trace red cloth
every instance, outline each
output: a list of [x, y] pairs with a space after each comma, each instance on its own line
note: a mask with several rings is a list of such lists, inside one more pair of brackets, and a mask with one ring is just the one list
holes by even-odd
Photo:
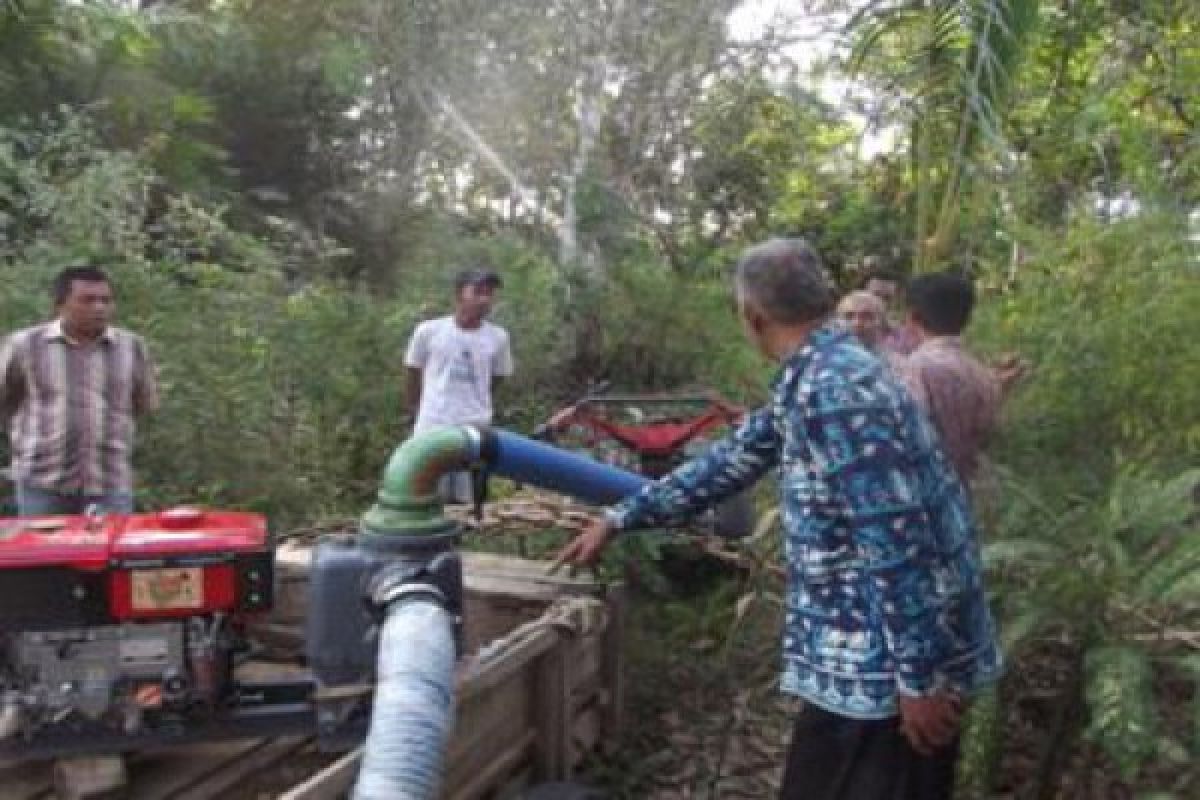
[[641, 455], [660, 456], [670, 455], [694, 438], [710, 429], [726, 422], [728, 417], [720, 411], [713, 410], [689, 422], [679, 423], [672, 422], [654, 423], [643, 425], [624, 425], [608, 421], [602, 418], [592, 417], [588, 421], [591, 426], [604, 432], [617, 441]]

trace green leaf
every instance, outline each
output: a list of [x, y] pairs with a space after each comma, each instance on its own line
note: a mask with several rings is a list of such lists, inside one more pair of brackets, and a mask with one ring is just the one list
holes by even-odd
[[1036, 607], [1030, 607], [1003, 621], [1000, 625], [999, 637], [1002, 649], [1005, 653], [1014, 653], [1028, 640], [1041, 632], [1057, 621], [1062, 621], [1046, 606], [1040, 605]]
[[1158, 716], [1154, 704], [1151, 666], [1145, 651], [1134, 646], [1111, 645], [1091, 649], [1085, 656], [1085, 698], [1089, 714], [1086, 735], [1110, 756], [1124, 778], [1132, 779], [1157, 749]]
[[997, 686], [993, 685], [974, 698], [963, 723], [959, 761], [956, 766], [956, 794], [965, 797], [985, 797], [990, 796], [1000, 753], [1001, 735], [1003, 724], [1003, 711]]
[[1200, 536], [1185, 534], [1171, 550], [1161, 555], [1147, 568], [1139, 576], [1133, 591], [1135, 597], [1147, 602], [1160, 602], [1173, 593], [1182, 592], [1186, 595], [1186, 587], [1195, 585], [1197, 572], [1200, 568]]

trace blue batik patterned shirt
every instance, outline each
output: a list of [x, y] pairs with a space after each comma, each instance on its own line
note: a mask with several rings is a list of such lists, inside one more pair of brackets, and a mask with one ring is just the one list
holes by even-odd
[[751, 485], [772, 468], [778, 468], [787, 571], [782, 688], [830, 711], [854, 718], [885, 718], [897, 714], [897, 695], [921, 696], [946, 687], [967, 695], [998, 676], [1001, 661], [994, 625], [985, 599], [977, 534], [965, 490], [937, 441], [936, 433], [890, 370], [846, 333], [822, 326], [785, 362], [772, 385], [772, 400], [706, 453], [609, 511], [610, 520], [621, 530], [679, 524], [695, 513]]

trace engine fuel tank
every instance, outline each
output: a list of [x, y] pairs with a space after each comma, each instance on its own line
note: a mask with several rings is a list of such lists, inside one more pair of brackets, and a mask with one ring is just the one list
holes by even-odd
[[269, 610], [272, 601], [273, 557], [265, 517], [251, 513], [181, 508], [146, 514], [20, 518], [0, 518], [0, 597], [0, 631], [7, 632], [192, 616], [218, 612], [235, 613]]

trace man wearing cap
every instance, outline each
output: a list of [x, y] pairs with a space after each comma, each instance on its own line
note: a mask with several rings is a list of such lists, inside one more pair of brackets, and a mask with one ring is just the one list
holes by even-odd
[[[436, 427], [462, 424], [489, 425], [493, 417], [492, 393], [500, 381], [513, 373], [514, 365], [507, 331], [487, 320], [502, 281], [494, 271], [476, 268], [458, 272], [454, 282], [455, 297], [454, 314], [420, 322], [411, 337], [406, 354], [407, 380], [406, 395], [408, 410], [415, 418], [414, 435]], [[444, 501], [466, 503], [471, 501], [470, 481], [467, 473], [454, 473], [443, 478], [440, 490]]]

